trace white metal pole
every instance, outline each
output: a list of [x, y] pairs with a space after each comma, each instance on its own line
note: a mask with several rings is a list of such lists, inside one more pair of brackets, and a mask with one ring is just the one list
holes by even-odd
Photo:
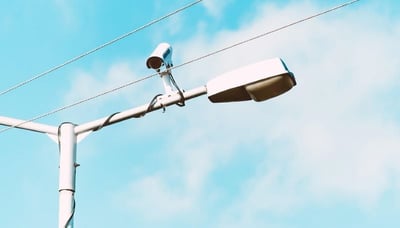
[[59, 228], [73, 228], [73, 219], [75, 208], [75, 199], [74, 201], [75, 185], [76, 169], [77, 165], [76, 160], [76, 152], [77, 136], [74, 131], [75, 125], [71, 123], [64, 123], [59, 126], [59, 144], [60, 150], [59, 173]]
[[[42, 133], [46, 133], [50, 136], [54, 136], [58, 137], [58, 142], [60, 151], [59, 166], [59, 228], [73, 228], [73, 220], [75, 208], [75, 201], [74, 197], [75, 189], [76, 167], [79, 165], [76, 162], [76, 157], [78, 137], [84, 137], [86, 134], [104, 124], [104, 121], [108, 119], [108, 125], [114, 124], [122, 121], [128, 119], [142, 115], [148, 112], [154, 111], [170, 105], [175, 104], [182, 99], [181, 94], [177, 93], [167, 94], [157, 101], [150, 110], [148, 110], [149, 104], [138, 107], [118, 113], [110, 119], [107, 117], [103, 118], [77, 126], [71, 123], [64, 123], [57, 127], [31, 122], [0, 116], [0, 125], [3, 125]], [[207, 89], [204, 85], [199, 87], [183, 92], [183, 99], [188, 100], [203, 95], [207, 93]]]
[[2, 116], [0, 116], [0, 125], [1, 125], [18, 128], [25, 130], [28, 130], [41, 133], [45, 133], [51, 135], [57, 135], [57, 127], [51, 126], [49, 125], [32, 122], [27, 121], [8, 117]]
[[[181, 95], [177, 92], [173, 94], [167, 94], [162, 97], [162, 99], [158, 100], [154, 105], [151, 110], [148, 110], [149, 104], [144, 105], [127, 110], [116, 114], [111, 117], [113, 118], [106, 117], [83, 124], [76, 126], [75, 130], [75, 134], [79, 135], [86, 132], [91, 131], [103, 125], [106, 120], [108, 120], [108, 126], [125, 120], [145, 114], [148, 112], [151, 112], [177, 103], [181, 101], [182, 99]], [[186, 100], [192, 99], [207, 93], [207, 89], [206, 86], [202, 86], [183, 92], [183, 98]]]

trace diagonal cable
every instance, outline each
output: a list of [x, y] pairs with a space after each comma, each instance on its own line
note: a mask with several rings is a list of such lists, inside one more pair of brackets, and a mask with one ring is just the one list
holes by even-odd
[[49, 116], [53, 115], [57, 113], [71, 108], [90, 101], [100, 97], [117, 91], [137, 83], [158, 75], [158, 73], [154, 73], [156, 74], [149, 75], [145, 77], [140, 78], [134, 81], [132, 81], [128, 83], [103, 92], [98, 94], [76, 102], [50, 111], [46, 113], [37, 116], [28, 120], [22, 122], [13, 126], [6, 127], [0, 130], [0, 134], [6, 131], [23, 125]]
[[[169, 68], [172, 69], [176, 69], [209, 57], [236, 47], [252, 41], [282, 30], [295, 25], [309, 20], [328, 13], [339, 9], [357, 2], [361, 0], [353, 0], [321, 12], [307, 17], [291, 23], [252, 37], [233, 44], [193, 59], [176, 66]], [[150, 78], [159, 75], [156, 73], [130, 82], [128, 83], [104, 92], [100, 93], [96, 95], [62, 107], [43, 114], [14, 126], [4, 128], [0, 130], [0, 134], [6, 131], [30, 122], [32, 122], [57, 113], [73, 107], [92, 100], [97, 98], [114, 92]]]
[[32, 82], [41, 78], [59, 69], [79, 60], [91, 54], [115, 43], [125, 38], [146, 28], [176, 14], [185, 10], [201, 2], [203, 0], [197, 0], [193, 2], [165, 15], [146, 24], [133, 30], [122, 35], [95, 48], [88, 51], [69, 60], [61, 64], [47, 70], [31, 78], [21, 82], [5, 90], [0, 92], [0, 96], [4, 95], [13, 91]]
[[339, 9], [360, 1], [361, 0], [354, 0], [350, 1], [334, 7], [313, 15], [304, 18], [288, 24], [274, 29], [266, 32], [241, 41], [225, 47], [223, 48], [199, 57], [198, 57], [186, 62], [171, 68], [172, 69], [181, 67], [201, 60], [217, 54], [228, 50], [233, 48], [250, 42], [254, 40], [259, 39], [268, 35], [272, 34], [298, 24], [312, 19], [323, 15]]

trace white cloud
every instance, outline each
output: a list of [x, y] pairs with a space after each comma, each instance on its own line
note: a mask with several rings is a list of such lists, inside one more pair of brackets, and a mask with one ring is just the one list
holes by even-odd
[[121, 195], [121, 202], [131, 209], [135, 210], [135, 214], [139, 214], [147, 219], [153, 219], [162, 220], [170, 218], [177, 215], [183, 214], [193, 209], [193, 198], [185, 194], [179, 194], [176, 187], [170, 189], [163, 181], [163, 177], [157, 176], [152, 176], [146, 177], [137, 182], [133, 183], [127, 193]]
[[71, 1], [65, 0], [55, 0], [55, 3], [58, 9], [60, 10], [63, 22], [67, 25], [70, 26], [76, 23], [76, 20], [72, 5]]
[[[130, 83], [152, 74], [140, 75], [132, 69], [141, 69], [134, 66], [138, 65], [123, 61], [119, 61], [107, 67], [96, 65], [91, 70], [81, 69], [76, 71], [70, 86], [70, 91], [65, 96], [64, 103], [68, 105], [88, 98], [93, 97], [108, 91], [111, 91], [104, 96], [100, 96], [91, 102], [87, 102], [82, 106], [76, 106], [79, 108], [66, 111], [63, 115], [67, 115], [69, 120], [73, 121], [78, 118], [80, 122], [86, 119], [100, 118], [99, 113], [111, 104], [113, 105], [113, 110], [118, 111], [120, 105], [124, 105], [141, 104], [148, 101], [141, 98], [154, 96], [152, 89], [156, 83], [146, 84], [147, 88], [135, 86], [143, 82], [131, 84]], [[129, 84], [130, 86], [121, 88], [120, 87]], [[108, 109], [106, 114], [110, 114]], [[141, 94], [143, 96], [138, 96], [137, 94]], [[112, 91], [117, 88], [121, 89]]]
[[211, 15], [215, 17], [219, 17], [221, 13], [223, 13], [224, 8], [232, 1], [230, 0], [221, 1], [215, 0], [204, 0], [203, 3], [205, 7], [209, 13]]
[[225, 162], [227, 158], [223, 151], [226, 151], [226, 146], [216, 143], [213, 139], [207, 138], [206, 131], [192, 129], [191, 133], [185, 132], [185, 135], [179, 135], [179, 142], [166, 152], [168, 159], [164, 161], [167, 165], [167, 171], [164, 170], [144, 177], [134, 181], [130, 185], [129, 189], [118, 193], [118, 200], [123, 205], [131, 210], [137, 215], [146, 219], [155, 221], [172, 220], [178, 216], [187, 215], [192, 215], [198, 213], [201, 208], [202, 203], [201, 199], [211, 197], [204, 195], [204, 189], [213, 170], [220, 164]]
[[[284, 155], [268, 155], [265, 160], [267, 164], [249, 183], [240, 200], [232, 205], [233, 211], [227, 220], [245, 223], [249, 220], [257, 221], [257, 214], [264, 212], [274, 214], [284, 209], [288, 214], [308, 201], [333, 204], [339, 200], [346, 200], [359, 205], [366, 210], [373, 208], [387, 190], [397, 186], [400, 181], [399, 171], [400, 157], [398, 153], [400, 133], [399, 119], [385, 119], [386, 113], [392, 111], [381, 109], [381, 103], [393, 98], [385, 92], [394, 91], [400, 82], [397, 76], [400, 72], [396, 67], [400, 63], [395, 53], [399, 51], [396, 43], [400, 36], [398, 31], [384, 28], [388, 21], [377, 20], [381, 15], [369, 13], [367, 6], [364, 12], [360, 10], [355, 18], [353, 14], [341, 14], [340, 19], [320, 19], [307, 25], [299, 26], [286, 33], [284, 40], [280, 43], [273, 43], [279, 47], [291, 46], [291, 53], [281, 47], [281, 51], [293, 60], [289, 66], [296, 74], [299, 84], [287, 99], [280, 98], [282, 104], [278, 110], [271, 111], [267, 114], [279, 117], [273, 122], [267, 121], [270, 127], [266, 137], [267, 142], [284, 141], [288, 146], [280, 150], [275, 150], [270, 153], [283, 153]], [[278, 11], [267, 11], [271, 17], [285, 14]], [[249, 52], [255, 56], [260, 52], [254, 49]], [[280, 157], [272, 163], [267, 161], [276, 156]], [[279, 178], [271, 178], [271, 173], [275, 173]], [[275, 204], [275, 199], [281, 200], [282, 204]], [[395, 28], [399, 22], [392, 22]]]
[[129, 79], [135, 78], [135, 75], [130, 67], [128, 63], [120, 62], [121, 63], [116, 63], [110, 66], [106, 73], [100, 73], [100, 71], [94, 70], [94, 72], [90, 72], [82, 70], [78, 71], [75, 75], [75, 78], [71, 86], [71, 90], [66, 96], [66, 102], [70, 103], [77, 100], [97, 94], [104, 91], [109, 90], [129, 81]]
[[[190, 213], [200, 208], [209, 179], [217, 167], [237, 155], [236, 146], [248, 141], [256, 141], [259, 147], [264, 147], [267, 151], [254, 176], [244, 183], [240, 196], [230, 204], [221, 219], [221, 225], [236, 223], [236, 227], [265, 223], [257, 218], [260, 213], [289, 213], [309, 202], [334, 204], [336, 200], [349, 200], [366, 208], [372, 208], [386, 190], [400, 183], [400, 157], [398, 153], [400, 132], [399, 119], [389, 119], [385, 117], [390, 110], [382, 109], [381, 103], [387, 99], [394, 99], [386, 93], [400, 85], [397, 54], [400, 50], [397, 44], [400, 37], [400, 29], [387, 29], [387, 24], [399, 28], [399, 22], [376, 19], [383, 17], [370, 11], [367, 5], [356, 10], [344, 9], [339, 13], [315, 19], [217, 55], [176, 71], [177, 79], [189, 84], [205, 83], [206, 78], [244, 64], [275, 56], [282, 56], [297, 77], [298, 86], [285, 95], [265, 103], [252, 103], [232, 105], [215, 105], [208, 108], [191, 106], [191, 113], [202, 113], [194, 116], [179, 114], [174, 122], [182, 123], [175, 130], [174, 137], [179, 139], [179, 144], [169, 148], [167, 163], [171, 165], [133, 182], [123, 194], [129, 207], [150, 219]], [[255, 16], [256, 20], [237, 31], [223, 31], [212, 37], [202, 33], [175, 48], [184, 61], [220, 48], [316, 12], [310, 5], [296, 3], [281, 10], [267, 5]], [[79, 84], [96, 84], [83, 75]], [[118, 79], [110, 77], [102, 82], [106, 84]], [[216, 2], [206, 1], [211, 10]], [[118, 65], [117, 70], [125, 69]], [[280, 142], [283, 146], [274, 146]]]

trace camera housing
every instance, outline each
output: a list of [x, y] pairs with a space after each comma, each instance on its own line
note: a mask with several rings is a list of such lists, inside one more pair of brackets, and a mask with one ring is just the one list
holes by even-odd
[[160, 43], [148, 58], [146, 62], [147, 67], [150, 69], [154, 69], [158, 71], [159, 71], [162, 66], [165, 65], [166, 69], [173, 66], [172, 61], [172, 47], [167, 43]]

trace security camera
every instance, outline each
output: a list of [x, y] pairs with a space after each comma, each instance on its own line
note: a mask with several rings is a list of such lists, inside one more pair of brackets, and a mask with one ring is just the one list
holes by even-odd
[[149, 57], [146, 62], [147, 67], [159, 71], [162, 66], [164, 65], [168, 68], [172, 66], [172, 59], [171, 61], [172, 53], [172, 47], [167, 43], [160, 43], [152, 53]]

